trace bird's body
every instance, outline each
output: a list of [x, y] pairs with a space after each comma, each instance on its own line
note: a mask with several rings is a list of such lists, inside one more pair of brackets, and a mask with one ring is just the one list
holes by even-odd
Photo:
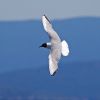
[[58, 68], [58, 63], [61, 57], [61, 55], [66, 56], [69, 54], [69, 50], [67, 42], [64, 40], [65, 41], [61, 41], [60, 37], [58, 35], [54, 30], [52, 27], [52, 26], [48, 18], [44, 15], [43, 17], [42, 15], [42, 22], [45, 30], [48, 34], [50, 39], [50, 42], [49, 43], [45, 43], [40, 46], [43, 47], [50, 49], [50, 53], [48, 59], [49, 57], [49, 67], [50, 75], [54, 75], [56, 72]]

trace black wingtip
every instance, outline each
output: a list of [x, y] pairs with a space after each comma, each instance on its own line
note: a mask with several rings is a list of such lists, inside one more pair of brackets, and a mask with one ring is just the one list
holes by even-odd
[[56, 71], [50, 76], [55, 76], [55, 75], [57, 71]]
[[50, 21], [45, 14], [43, 16], [47, 19], [50, 24], [51, 22]]

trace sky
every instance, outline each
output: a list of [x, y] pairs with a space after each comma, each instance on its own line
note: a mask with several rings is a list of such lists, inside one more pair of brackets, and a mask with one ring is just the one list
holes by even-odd
[[88, 16], [99, 17], [100, 15], [100, 0], [0, 0], [0, 20], [21, 20], [36, 19], [40, 19], [43, 14], [45, 14], [51, 18], [52, 19], [58, 19], [69, 18]]

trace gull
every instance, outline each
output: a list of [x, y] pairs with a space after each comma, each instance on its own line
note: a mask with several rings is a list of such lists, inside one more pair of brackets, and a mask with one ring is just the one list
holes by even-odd
[[62, 42], [56, 31], [54, 30], [50, 21], [46, 16], [47, 15], [43, 15], [42, 17], [42, 21], [44, 29], [48, 34], [50, 41], [51, 42], [43, 43], [40, 47], [48, 48], [50, 51], [49, 58], [48, 56], [49, 60], [49, 71], [51, 76], [54, 76], [58, 69], [58, 64], [61, 57], [62, 56], [68, 56], [69, 52], [69, 48], [67, 43], [64, 39]]

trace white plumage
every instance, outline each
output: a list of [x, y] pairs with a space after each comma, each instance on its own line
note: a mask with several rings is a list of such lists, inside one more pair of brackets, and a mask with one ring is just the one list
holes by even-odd
[[[49, 47], [50, 51], [49, 58], [49, 70], [51, 75], [54, 75], [56, 72], [58, 68], [58, 63], [61, 57], [61, 55], [66, 56], [69, 54], [69, 50], [67, 42], [64, 40], [63, 39], [62, 43], [60, 38], [53, 28], [48, 18], [44, 15], [43, 17], [42, 15], [42, 21], [45, 31], [47, 32], [50, 39]], [[48, 46], [48, 43], [47, 44]]]
[[69, 54], [69, 50], [67, 42], [64, 40], [62, 42], [62, 54], [63, 56], [67, 56]]

